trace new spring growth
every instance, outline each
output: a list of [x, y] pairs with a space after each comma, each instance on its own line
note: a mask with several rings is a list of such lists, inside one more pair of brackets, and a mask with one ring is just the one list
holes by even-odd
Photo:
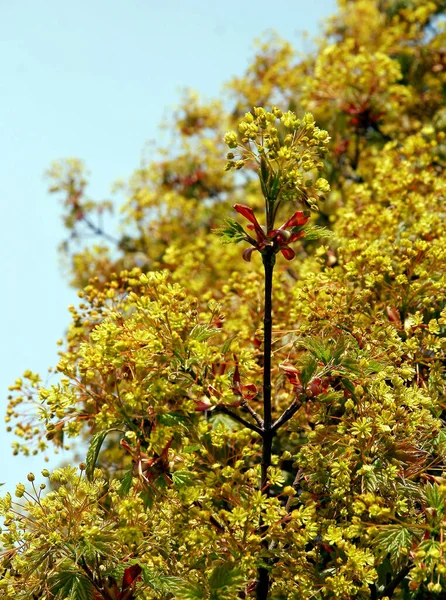
[[226, 170], [237, 169], [247, 167], [257, 172], [265, 202], [266, 226], [260, 225], [251, 208], [238, 204], [233, 207], [251, 223], [247, 227], [255, 233], [255, 239], [231, 221], [224, 233], [235, 241], [246, 241], [253, 246], [243, 253], [244, 260], [250, 260], [252, 252], [256, 249], [262, 253], [267, 247], [272, 247], [275, 253], [280, 252], [290, 261], [295, 255], [289, 244], [304, 236], [306, 232], [303, 228], [310, 217], [302, 211], [295, 212], [279, 228], [275, 229], [275, 220], [282, 201], [295, 201], [312, 210], [317, 210], [317, 203], [331, 188], [324, 178], [315, 178], [315, 173], [323, 168], [322, 158], [327, 150], [327, 146], [330, 140], [328, 133], [315, 125], [314, 117], [307, 112], [301, 121], [291, 110], [286, 113], [275, 107], [269, 112], [260, 107], [255, 107], [252, 112], [247, 113], [238, 126], [239, 135], [233, 131], [226, 134], [224, 140], [231, 150], [227, 155]]
[[284, 113], [274, 106], [270, 113], [261, 107], [254, 107], [252, 112], [247, 113], [238, 126], [239, 135], [233, 131], [226, 134], [224, 140], [232, 151], [227, 156], [226, 170], [237, 169], [247, 167], [255, 170], [259, 177], [263, 194], [267, 204], [267, 231], [274, 229], [274, 220], [281, 202], [285, 200], [299, 201], [312, 210], [317, 210], [317, 201], [330, 190], [328, 182], [322, 178], [315, 179], [313, 174], [323, 168], [322, 159], [326, 152], [330, 137], [326, 131], [317, 127], [312, 113], [306, 113], [301, 120], [291, 111]]

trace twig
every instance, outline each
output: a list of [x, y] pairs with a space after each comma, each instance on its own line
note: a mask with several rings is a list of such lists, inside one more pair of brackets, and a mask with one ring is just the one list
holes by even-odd
[[259, 427], [263, 429], [264, 425], [263, 421], [256, 411], [249, 405], [246, 399], [243, 399], [241, 403], [241, 407], [247, 410], [251, 415], [257, 423]]
[[381, 595], [379, 596], [383, 597], [387, 597], [391, 598], [394, 592], [398, 586], [404, 579], [410, 571], [414, 566], [413, 564], [409, 564], [404, 566], [401, 570], [394, 578], [384, 589]]
[[217, 405], [214, 409], [214, 411], [221, 412], [229, 416], [246, 427], [254, 431], [263, 437], [264, 431], [259, 427], [251, 423], [242, 417], [231, 411], [230, 409], [223, 405]]
[[300, 400], [297, 397], [291, 404], [273, 424], [271, 430], [275, 432], [280, 427], [293, 417], [293, 416], [297, 411], [300, 408], [301, 404]]
[[117, 245], [119, 245], [120, 241], [118, 239], [111, 235], [107, 233], [101, 228], [95, 225], [86, 217], [84, 215], [81, 220], [88, 226], [90, 230], [92, 230], [94, 234], [100, 236], [109, 241]]

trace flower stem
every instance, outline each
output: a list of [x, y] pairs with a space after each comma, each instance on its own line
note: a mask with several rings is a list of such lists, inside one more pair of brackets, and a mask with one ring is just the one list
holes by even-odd
[[[267, 497], [270, 493], [267, 475], [271, 462], [273, 433], [272, 426], [271, 391], [271, 368], [272, 346], [272, 288], [273, 272], [275, 261], [275, 253], [272, 248], [266, 247], [262, 254], [264, 268], [265, 284], [264, 311], [264, 341], [263, 364], [263, 406], [264, 410], [263, 423], [263, 439], [261, 469], [261, 479], [260, 488]], [[267, 600], [270, 585], [269, 568], [261, 566], [258, 570], [258, 576], [256, 590], [256, 600]], [[264, 536], [267, 528], [260, 522], [260, 530]], [[265, 541], [263, 546], [267, 549], [269, 544]]]

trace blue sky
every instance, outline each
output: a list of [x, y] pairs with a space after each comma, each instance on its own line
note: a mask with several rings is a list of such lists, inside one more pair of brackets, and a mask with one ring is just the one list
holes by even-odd
[[[64, 235], [57, 199], [47, 194], [43, 173], [53, 160], [69, 157], [83, 158], [92, 173], [89, 195], [97, 199], [111, 198], [111, 185], [119, 178], [128, 176], [138, 166], [145, 143], [158, 137], [158, 125], [179, 99], [179, 91], [186, 87], [194, 88], [206, 98], [221, 96], [221, 86], [233, 76], [242, 74], [253, 54], [253, 40], [271, 27], [294, 44], [297, 50], [307, 51], [311, 46], [297, 35], [305, 30], [312, 36], [317, 35], [319, 20], [335, 12], [335, 0], [282, 0], [278, 3], [262, 0], [233, 1], [171, 0], [156, 2], [149, 0], [79, 0], [75, 3], [56, 0], [22, 0], [14, 2], [0, 0], [0, 145], [1, 265], [3, 283], [0, 304], [4, 331], [0, 364], [1, 408], [4, 413], [9, 385], [28, 368], [45, 376], [48, 367], [57, 363], [56, 340], [62, 337], [69, 318], [67, 306], [76, 302], [76, 293], [67, 286], [58, 258], [57, 247]], [[45, 466], [42, 455], [36, 458], [13, 457], [10, 448], [13, 436], [0, 430], [0, 449], [3, 460], [0, 469], [0, 482], [7, 482], [2, 491], [11, 490], [32, 470], [37, 473]], [[49, 460], [52, 466], [60, 457]]]

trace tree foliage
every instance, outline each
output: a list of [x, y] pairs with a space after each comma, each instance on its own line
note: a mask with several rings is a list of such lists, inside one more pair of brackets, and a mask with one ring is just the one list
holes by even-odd
[[[446, 256], [444, 168], [446, 145], [444, 0], [340, 0], [315, 53], [299, 59], [290, 44], [273, 35], [261, 40], [246, 73], [227, 84], [227, 101], [202, 103], [194, 93], [187, 91], [169, 125], [173, 142], [116, 187], [123, 196], [118, 234], [105, 231], [100, 216], [112, 206], [87, 198], [88, 177], [82, 161], [70, 159], [50, 168], [51, 190], [61, 198], [68, 235], [62, 246], [80, 305], [70, 307], [71, 319], [53, 381], [46, 383], [29, 370], [12, 385], [6, 421], [18, 436], [13, 451], [25, 453], [88, 442], [85, 464], [42, 472], [50, 491], [30, 473], [28, 484], [18, 484], [14, 501], [8, 493], [0, 502], [3, 517], [1, 594], [4, 598], [62, 600], [202, 599], [210, 600], [255, 597], [258, 573], [267, 573], [270, 599], [442, 598], [446, 587], [446, 430], [445, 426]], [[271, 462], [263, 473], [265, 345], [262, 260], [270, 248], [277, 256], [272, 287]]]

